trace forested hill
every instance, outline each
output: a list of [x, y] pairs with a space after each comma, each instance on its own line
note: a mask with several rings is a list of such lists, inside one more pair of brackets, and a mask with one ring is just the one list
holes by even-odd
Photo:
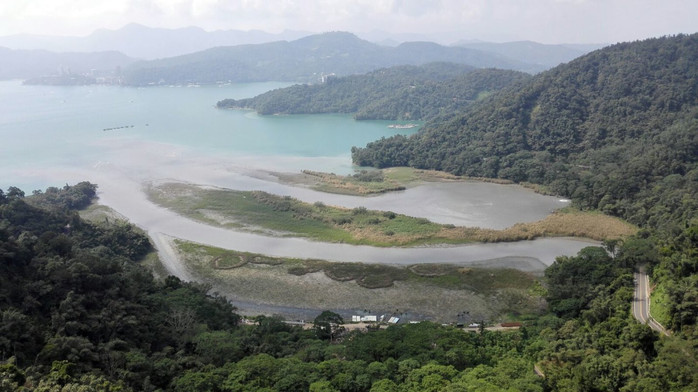
[[350, 33], [334, 32], [305, 37], [294, 41], [281, 41], [263, 44], [220, 47], [176, 57], [137, 63], [124, 70], [124, 82], [133, 85], [238, 82], [275, 81], [318, 81], [322, 74], [335, 74], [339, 76], [366, 73], [377, 69], [398, 65], [418, 65], [439, 61], [466, 64], [479, 68], [492, 67], [533, 72], [541, 71], [542, 67], [512, 60], [500, 55], [467, 48], [447, 47], [432, 43], [422, 42], [403, 43], [397, 47], [380, 46], [361, 39]]
[[328, 78], [325, 83], [312, 85], [295, 85], [287, 88], [270, 91], [253, 98], [237, 100], [228, 99], [218, 102], [218, 108], [247, 108], [256, 110], [259, 114], [340, 113], [351, 113], [358, 119], [415, 120], [424, 120], [459, 111], [476, 101], [515, 82], [526, 80], [532, 76], [521, 72], [492, 69], [476, 69], [470, 66], [450, 63], [431, 63], [423, 66], [398, 66], [379, 70], [367, 74]]
[[370, 143], [366, 148], [353, 148], [353, 159], [356, 164], [381, 167], [406, 165], [480, 177], [494, 177], [546, 185], [550, 191], [573, 198], [582, 207], [597, 208], [605, 212], [626, 218], [634, 223], [651, 227], [683, 225], [698, 216], [698, 73], [698, 34], [659, 38], [619, 44], [596, 51], [536, 76], [526, 83], [500, 92], [448, 120], [429, 123], [417, 134], [409, 138], [398, 136]]
[[[570, 319], [550, 334], [542, 332], [549, 344], [541, 362], [547, 390], [610, 391], [645, 391], [698, 390], [698, 328], [698, 164], [698, 33], [619, 44], [596, 51], [495, 94], [447, 120], [433, 120], [412, 137], [396, 136], [371, 143], [365, 148], [352, 148], [352, 157], [356, 164], [384, 167], [406, 165], [480, 177], [496, 177], [542, 184], [552, 192], [571, 197], [576, 205], [620, 216], [644, 227], [636, 236], [622, 240], [619, 252], [612, 243], [608, 248], [614, 257], [603, 262], [606, 253], [580, 255], [577, 259], [559, 258], [545, 271], [549, 310]], [[652, 315], [675, 335], [652, 343], [626, 323], [633, 300], [631, 271], [641, 265], [652, 275]], [[604, 345], [625, 333], [633, 334], [632, 343]], [[626, 366], [628, 357], [652, 362], [652, 371], [639, 364]], [[625, 348], [645, 346], [644, 352], [636, 356]], [[628, 268], [623, 272], [608, 272], [616, 268]], [[648, 377], [643, 380], [632, 380], [639, 374]]]

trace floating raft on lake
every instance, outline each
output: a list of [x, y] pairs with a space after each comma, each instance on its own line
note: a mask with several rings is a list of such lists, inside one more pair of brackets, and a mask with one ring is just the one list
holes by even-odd
[[123, 129], [136, 127], [133, 125], [125, 125], [123, 126], [118, 127], [104, 128], [103, 131], [109, 131]]

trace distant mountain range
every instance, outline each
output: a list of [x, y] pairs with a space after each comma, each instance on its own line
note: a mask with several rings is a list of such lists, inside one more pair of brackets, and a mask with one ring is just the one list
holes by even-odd
[[[290, 41], [316, 34], [312, 32], [287, 30], [280, 33], [272, 33], [256, 30], [247, 31], [231, 30], [206, 31], [197, 27], [192, 27], [173, 29], [153, 28], [137, 24], [129, 24], [117, 30], [100, 29], [87, 36], [46, 36], [23, 34], [0, 37], [0, 47], [21, 50], [45, 50], [55, 52], [86, 52], [119, 51], [130, 57], [147, 60], [177, 56], [201, 51], [219, 46], [230, 46], [267, 43], [277, 41]], [[385, 46], [396, 46], [405, 42], [436, 42], [446, 46], [458, 46], [498, 53], [514, 60], [535, 64], [543, 64], [551, 67], [567, 61], [605, 45], [600, 44], [580, 45], [572, 44], [548, 45], [527, 41], [496, 43], [477, 41], [460, 41], [456, 38], [449, 41], [425, 34], [395, 34], [379, 31], [357, 34], [362, 39]]]
[[129, 24], [117, 30], [100, 29], [87, 36], [81, 37], [67, 37], [28, 35], [24, 34], [0, 37], [0, 46], [13, 49], [30, 50], [40, 49], [56, 52], [78, 52], [119, 51], [130, 57], [146, 60], [169, 57], [200, 51], [218, 46], [226, 46], [246, 44], [255, 44], [283, 40], [293, 40], [313, 34], [309, 32], [290, 31], [274, 34], [256, 30], [248, 31], [230, 30], [209, 32], [197, 27], [192, 27], [173, 29], [152, 28], [137, 24]]
[[398, 65], [420, 65], [433, 62], [449, 62], [468, 65], [478, 68], [495, 68], [517, 70], [531, 73], [541, 71], [544, 67], [509, 59], [499, 54], [461, 47], [448, 47], [429, 42], [408, 42], [395, 47], [382, 46], [361, 39], [351, 33], [341, 32], [332, 32], [305, 37], [291, 42], [281, 41], [256, 45], [242, 45], [230, 47], [219, 47], [196, 53], [165, 59], [136, 63], [124, 73], [124, 82], [134, 85], [235, 82], [246, 82], [276, 80], [281, 81], [308, 82], [318, 81], [322, 75], [333, 74], [339, 76], [364, 73], [378, 69]]
[[[368, 34], [382, 44], [374, 43], [351, 34], [339, 32], [316, 34], [300, 31], [287, 31], [275, 34], [258, 31], [244, 31], [232, 30], [208, 32], [196, 27], [173, 29], [152, 28], [132, 23], [117, 30], [100, 29], [85, 37], [59, 37], [27, 35], [0, 36], [0, 50], [4, 59], [0, 66], [0, 79], [33, 78], [59, 74], [68, 70], [81, 75], [93, 69], [112, 72], [118, 67], [128, 68], [127, 80], [130, 84], [169, 83], [235, 81], [239, 82], [264, 80], [311, 81], [321, 73], [343, 75], [369, 72], [376, 69], [397, 65], [418, 65], [437, 61], [471, 65], [477, 67], [508, 69], [536, 73], [573, 59], [602, 45], [547, 45], [526, 41], [505, 43], [459, 42], [451, 47], [425, 41], [400, 42], [406, 39], [419, 39], [419, 35], [399, 36]], [[144, 61], [129, 67], [137, 59]]]

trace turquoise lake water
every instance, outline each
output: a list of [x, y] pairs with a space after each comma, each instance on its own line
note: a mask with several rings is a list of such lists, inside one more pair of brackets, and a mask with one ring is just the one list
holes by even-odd
[[[254, 112], [215, 109], [216, 102], [225, 98], [244, 98], [289, 85], [285, 83], [259, 83], [191, 88], [177, 87], [132, 88], [108, 86], [57, 87], [53, 86], [24, 86], [18, 81], [5, 81], [0, 83], [0, 187], [17, 186], [27, 191], [63, 184], [73, 176], [45, 175], [43, 170], [61, 168], [60, 172], [70, 172], [71, 168], [93, 166], [102, 160], [113, 145], [156, 143], [182, 147], [192, 154], [230, 158], [246, 156], [248, 160], [263, 162], [279, 158], [306, 158], [331, 157], [335, 165], [326, 169], [337, 172], [351, 172], [350, 150], [352, 146], [363, 146], [370, 141], [400, 133], [410, 133], [417, 130], [397, 130], [386, 127], [391, 123], [382, 121], [356, 121], [348, 115], [257, 116]], [[288, 167], [298, 171], [304, 167]]]

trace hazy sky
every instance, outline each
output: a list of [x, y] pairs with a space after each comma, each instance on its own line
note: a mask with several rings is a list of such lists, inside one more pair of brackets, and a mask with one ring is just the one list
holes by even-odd
[[0, 0], [0, 35], [23, 33], [54, 35], [86, 35], [99, 28], [116, 29], [133, 22], [153, 27], [171, 28], [197, 26], [208, 30], [229, 29], [279, 32], [285, 29], [318, 32], [343, 30], [358, 33], [382, 30], [394, 33], [413, 33], [430, 34], [446, 32], [456, 39], [477, 39], [493, 41], [530, 40], [546, 43], [613, 43], [679, 33], [692, 33], [698, 31], [698, 1], [694, 0]]

